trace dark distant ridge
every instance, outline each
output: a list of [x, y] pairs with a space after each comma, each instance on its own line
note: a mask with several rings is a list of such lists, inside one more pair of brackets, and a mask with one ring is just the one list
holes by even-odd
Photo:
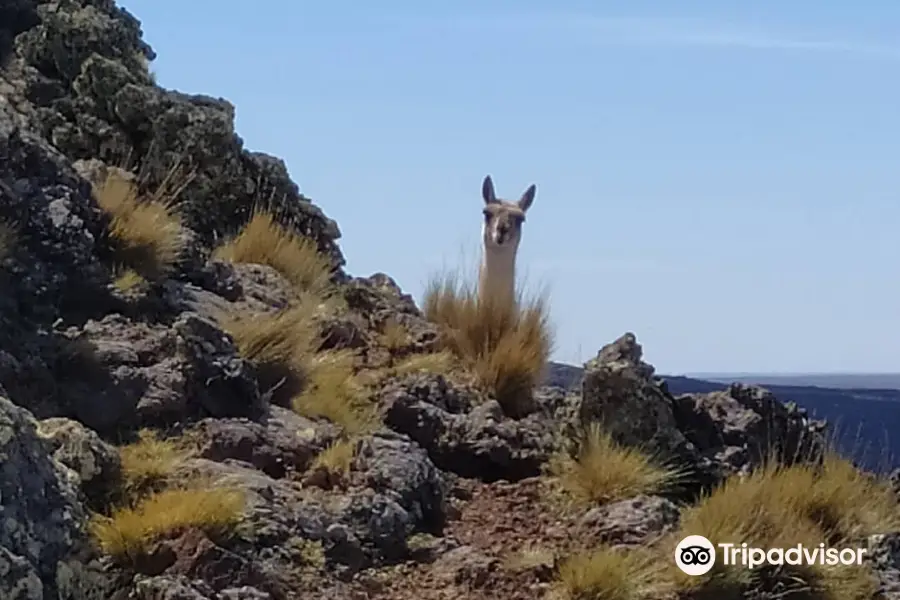
[[[716, 379], [702, 379], [684, 376], [661, 375], [673, 395], [707, 393], [725, 389], [732, 382], [756, 384], [769, 389], [781, 402], [793, 402], [806, 409], [814, 417], [827, 420], [832, 427], [837, 448], [845, 455], [851, 457], [861, 466], [876, 471], [884, 471], [900, 467], [900, 375], [892, 374], [810, 375], [745, 375], [732, 378], [716, 373]], [[547, 378], [548, 384], [566, 388], [579, 386], [582, 375], [582, 368], [562, 363], [551, 363]], [[860, 387], [850, 387], [853, 382], [861, 383]], [[822, 384], [829, 381], [835, 384], [829, 387]]]
[[738, 373], [687, 373], [684, 377], [695, 379], [718, 382], [740, 382], [761, 385], [810, 386], [839, 389], [870, 390], [900, 390], [900, 373], [858, 373], [792, 374]]

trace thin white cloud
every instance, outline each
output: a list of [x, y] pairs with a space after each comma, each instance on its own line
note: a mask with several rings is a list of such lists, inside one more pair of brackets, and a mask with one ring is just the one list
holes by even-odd
[[569, 23], [570, 26], [592, 36], [593, 41], [600, 43], [672, 46], [722, 47], [727, 48], [855, 54], [896, 60], [900, 58], [900, 46], [882, 45], [859, 41], [851, 42], [843, 40], [807, 38], [796, 36], [782, 36], [756, 30], [737, 28], [731, 25], [693, 20], [672, 19], [588, 18], [583, 20]]
[[831, 53], [900, 61], [900, 45], [862, 40], [837, 39], [829, 37], [809, 37], [792, 34], [780, 34], [727, 23], [698, 19], [642, 17], [602, 17], [586, 15], [528, 15], [455, 16], [426, 21], [434, 26], [488, 33], [546, 36], [550, 34], [572, 40], [600, 45], [682, 47], [710, 47], [770, 51]]

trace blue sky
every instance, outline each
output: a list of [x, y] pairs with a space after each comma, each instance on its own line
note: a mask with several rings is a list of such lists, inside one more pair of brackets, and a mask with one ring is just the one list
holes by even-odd
[[697, 2], [480, 1], [272, 2], [129, 0], [122, 3], [143, 22], [145, 38], [160, 55], [153, 65], [161, 86], [225, 97], [237, 106], [237, 129], [248, 148], [281, 156], [299, 187], [340, 224], [350, 274], [388, 273], [418, 299], [430, 274], [465, 257], [474, 266], [480, 250], [480, 180], [490, 172], [499, 196], [516, 197], [532, 182], [538, 186], [520, 250], [520, 274], [551, 289], [559, 361], [582, 362], [624, 331], [633, 331], [660, 372], [896, 372], [900, 356], [900, 3], [883, 1]]

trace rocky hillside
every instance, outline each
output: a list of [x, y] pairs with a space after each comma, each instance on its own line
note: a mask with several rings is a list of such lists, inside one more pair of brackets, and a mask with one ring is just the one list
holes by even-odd
[[[815, 418], [826, 420], [832, 425], [830, 435], [833, 443], [838, 451], [866, 469], [879, 472], [889, 472], [900, 467], [900, 438], [891, 433], [900, 430], [900, 389], [872, 389], [860, 387], [829, 387], [822, 385], [807, 385], [775, 383], [765, 383], [764, 387], [783, 402], [796, 404], [805, 409]], [[707, 380], [680, 376], [662, 376], [671, 394], [702, 394], [726, 390], [734, 381]], [[559, 363], [550, 363], [544, 383], [568, 389], [579, 387], [584, 370], [576, 366]], [[888, 375], [880, 378], [888, 381]]]
[[[135, 18], [109, 0], [0, 0], [0, 517], [0, 598], [14, 600], [211, 600], [521, 598], [617, 599], [784, 598], [900, 598], [900, 525], [893, 488], [854, 469], [825, 449], [826, 426], [753, 386], [675, 397], [658, 381], [631, 333], [599, 350], [575, 390], [535, 385], [549, 340], [541, 306], [488, 311], [455, 291], [419, 309], [387, 274], [356, 278], [344, 272], [337, 225], [297, 190], [280, 159], [245, 149], [233, 126], [234, 109], [227, 101], [161, 89], [147, 70], [154, 56]], [[771, 546], [785, 542], [859, 544], [871, 549], [871, 559], [856, 567], [717, 569], [690, 579], [674, 568], [674, 547], [688, 533]]]

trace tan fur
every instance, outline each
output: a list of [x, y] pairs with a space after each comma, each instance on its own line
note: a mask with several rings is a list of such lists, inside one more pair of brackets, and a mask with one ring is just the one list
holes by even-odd
[[488, 174], [483, 183], [482, 193], [485, 204], [483, 211], [483, 254], [479, 277], [479, 294], [483, 297], [490, 295], [505, 302], [512, 302], [515, 297], [515, 261], [522, 234], [522, 227], [525, 221], [525, 214], [533, 202], [537, 187], [531, 185], [516, 203], [496, 198], [491, 178]]

